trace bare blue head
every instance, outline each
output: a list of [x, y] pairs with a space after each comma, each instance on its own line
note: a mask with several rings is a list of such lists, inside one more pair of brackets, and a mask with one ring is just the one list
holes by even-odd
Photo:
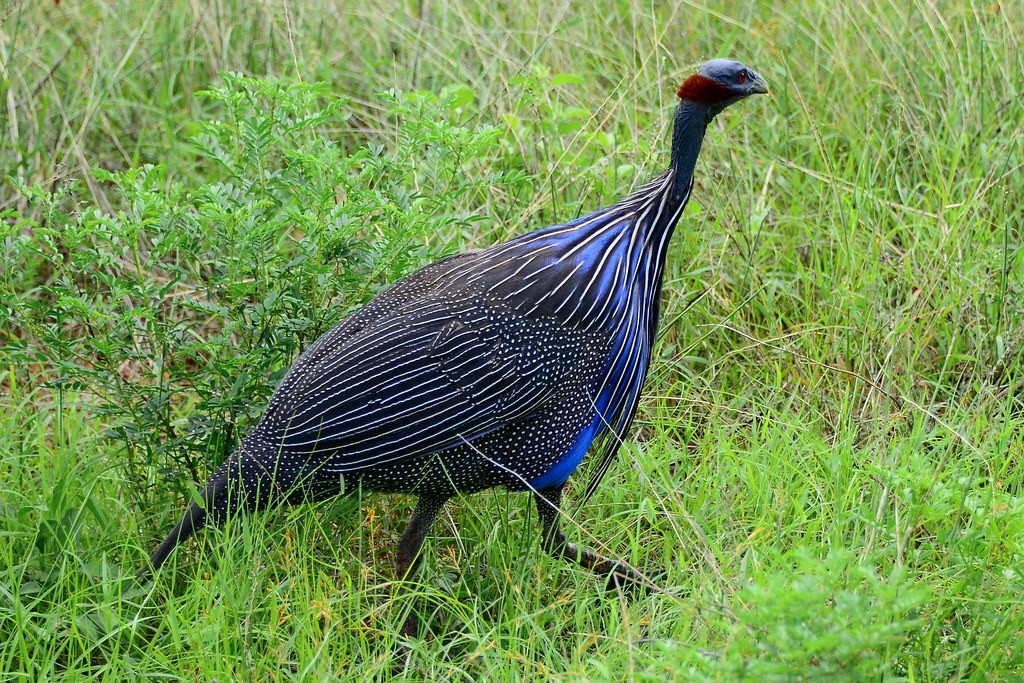
[[693, 172], [707, 126], [711, 119], [730, 105], [751, 95], [768, 93], [767, 82], [758, 74], [738, 61], [722, 59], [715, 59], [704, 63], [696, 73], [685, 80], [678, 90], [680, 100], [675, 119], [672, 149], [672, 165], [676, 172], [676, 193], [682, 197], [689, 189]]
[[709, 120], [730, 105], [751, 95], [768, 93], [768, 86], [764, 79], [752, 69], [737, 61], [722, 59], [714, 59], [703, 64], [695, 75], [689, 77], [679, 88], [678, 95], [682, 102], [690, 102], [704, 106], [707, 110], [707, 119]]

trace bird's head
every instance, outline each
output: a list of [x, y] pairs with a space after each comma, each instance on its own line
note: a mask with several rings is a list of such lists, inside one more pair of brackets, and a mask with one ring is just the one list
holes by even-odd
[[764, 79], [751, 69], [739, 62], [725, 59], [714, 59], [703, 64], [697, 73], [687, 78], [679, 88], [678, 95], [681, 101], [694, 103], [708, 107], [708, 120], [728, 106], [751, 95], [768, 93], [768, 86]]

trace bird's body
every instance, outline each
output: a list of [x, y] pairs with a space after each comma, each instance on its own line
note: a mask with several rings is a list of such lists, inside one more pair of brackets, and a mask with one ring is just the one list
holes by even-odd
[[254, 510], [277, 502], [324, 499], [354, 488], [417, 495], [421, 501], [399, 548], [400, 575], [411, 570], [424, 536], [439, 508], [451, 497], [496, 486], [536, 492], [544, 523], [546, 546], [599, 571], [625, 573], [624, 569], [566, 543], [557, 528], [557, 508], [562, 486], [597, 439], [605, 442], [599, 473], [603, 473], [630, 426], [646, 376], [657, 326], [662, 275], [668, 242], [693, 187], [693, 170], [708, 121], [725, 106], [747, 95], [766, 91], [761, 78], [739, 63], [714, 60], [681, 87], [670, 169], [616, 204], [566, 224], [547, 227], [485, 250], [457, 254], [429, 265], [391, 286], [308, 348], [282, 380], [259, 423], [206, 486], [203, 506], [194, 504], [150, 561], [158, 568], [173, 548], [211, 520], [217, 522], [238, 510]]
[[[279, 473], [304, 470], [326, 488], [337, 484], [339, 475], [370, 490], [451, 496], [501, 485], [514, 490], [537, 489], [564, 483], [597, 436], [633, 412], [646, 371], [657, 313], [661, 254], [647, 244], [656, 240], [662, 250], [682, 204], [668, 199], [669, 173], [617, 205], [567, 224], [541, 230], [487, 250], [460, 254], [433, 264], [398, 282], [307, 350], [285, 377], [258, 426], [245, 438], [245, 451], [263, 461], [280, 450]], [[595, 267], [602, 258], [619, 264], [606, 272]]]

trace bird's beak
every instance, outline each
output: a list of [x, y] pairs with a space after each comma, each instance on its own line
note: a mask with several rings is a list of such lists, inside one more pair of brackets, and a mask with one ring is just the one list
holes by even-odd
[[769, 89], [765, 80], [759, 75], [756, 74], [749, 87], [751, 94], [769, 94]]

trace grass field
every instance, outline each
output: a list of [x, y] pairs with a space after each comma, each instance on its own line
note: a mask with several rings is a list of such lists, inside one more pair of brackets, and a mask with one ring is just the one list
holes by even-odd
[[[1024, 4], [973, 0], [692, 2], [683, 0], [333, 2], [11, 2], [0, 5], [0, 668], [3, 680], [721, 680], [1024, 681], [1024, 108]], [[238, 520], [180, 549], [152, 584], [131, 579], [193, 492], [259, 414], [277, 380], [303, 346], [387, 283], [434, 257], [572, 218], [622, 196], [666, 167], [675, 88], [704, 58], [738, 58], [767, 77], [773, 94], [731, 107], [708, 130], [692, 202], [677, 229], [666, 272], [662, 333], [634, 433], [593, 500], [577, 510], [587, 466], [569, 482], [569, 536], [657, 576], [662, 590], [644, 598], [611, 594], [589, 573], [544, 555], [529, 497], [495, 490], [457, 501], [436, 524], [420, 575], [405, 594], [396, 596], [391, 553], [413, 501], [370, 494]], [[425, 637], [407, 642], [398, 633], [408, 610], [418, 611]]]

